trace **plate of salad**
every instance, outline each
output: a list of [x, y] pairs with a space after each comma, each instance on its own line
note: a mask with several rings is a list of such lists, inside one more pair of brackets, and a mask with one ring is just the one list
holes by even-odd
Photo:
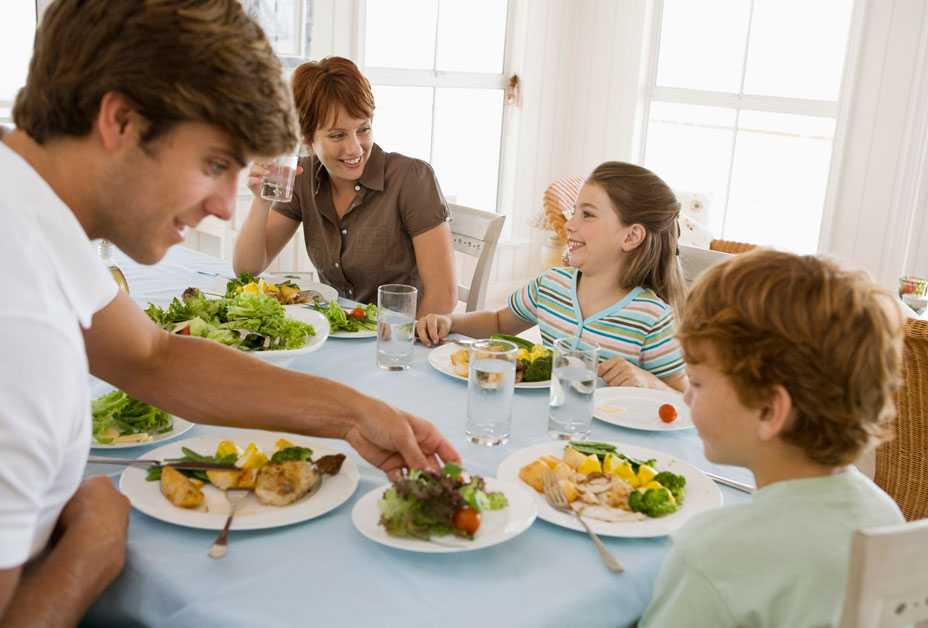
[[190, 430], [195, 424], [180, 418], [175, 417], [165, 411], [133, 398], [124, 392], [116, 390], [102, 395], [91, 402], [92, 425], [92, 449], [119, 449], [137, 447], [174, 438]]
[[422, 553], [448, 553], [478, 550], [510, 540], [528, 529], [536, 518], [537, 508], [534, 498], [526, 489], [516, 484], [468, 474], [455, 464], [448, 462], [440, 472], [412, 470], [404, 477], [369, 492], [359, 499], [352, 512], [352, 521], [361, 534], [373, 541], [393, 548]]
[[209, 299], [197, 288], [187, 288], [180, 298], [174, 298], [165, 309], [151, 303], [144, 312], [159, 326], [172, 333], [207, 338], [245, 352], [252, 353], [278, 365], [285, 366], [298, 356], [318, 350], [328, 337], [329, 327], [326, 318], [311, 310], [297, 306], [284, 306], [274, 297], [260, 293], [238, 292], [232, 297]]
[[377, 337], [377, 304], [358, 305], [353, 307], [344, 308], [335, 300], [324, 302], [318, 300], [309, 306], [323, 314], [328, 321], [330, 329], [330, 338], [366, 338]]
[[337, 299], [339, 293], [333, 287], [308, 279], [304, 273], [271, 274], [260, 277], [246, 273], [240, 273], [226, 283], [225, 296], [230, 299], [242, 292], [255, 294], [260, 293], [273, 297], [283, 305], [289, 305], [310, 303], [316, 298], [327, 300]]
[[501, 480], [520, 483], [525, 488], [535, 489], [540, 518], [552, 524], [583, 532], [583, 528], [575, 516], [555, 510], [546, 503], [542, 490], [542, 478], [548, 470], [554, 473], [572, 508], [580, 511], [591, 528], [599, 535], [632, 538], [660, 537], [674, 532], [695, 515], [722, 505], [722, 495], [717, 485], [696, 467], [663, 452], [627, 444], [572, 441], [568, 443], [550, 442], [528, 447], [510, 454], [498, 467], [497, 474]]

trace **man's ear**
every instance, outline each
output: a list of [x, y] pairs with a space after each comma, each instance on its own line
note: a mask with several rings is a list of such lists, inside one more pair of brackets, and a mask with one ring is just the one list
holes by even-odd
[[101, 99], [95, 125], [100, 136], [103, 147], [107, 150], [118, 150], [129, 142], [136, 143], [141, 134], [142, 119], [133, 103], [129, 99], [117, 92], [107, 92]]
[[621, 249], [626, 252], [631, 251], [638, 247], [643, 241], [646, 235], [646, 231], [642, 224], [635, 223], [630, 226], [621, 244]]
[[795, 418], [795, 413], [790, 394], [782, 385], [777, 385], [773, 389], [768, 400], [761, 406], [757, 432], [758, 438], [763, 441], [768, 441], [777, 437], [786, 430]]

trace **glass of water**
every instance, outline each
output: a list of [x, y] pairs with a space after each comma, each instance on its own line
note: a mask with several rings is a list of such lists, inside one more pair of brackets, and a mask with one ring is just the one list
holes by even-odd
[[509, 440], [511, 431], [511, 412], [515, 378], [515, 370], [518, 347], [512, 342], [501, 340], [480, 340], [471, 345], [469, 363], [467, 424], [464, 431], [472, 443], [487, 446], [495, 446], [504, 444]]
[[547, 432], [552, 438], [564, 440], [582, 439], [587, 437], [591, 430], [598, 365], [598, 347], [583, 348], [578, 338], [561, 338], [554, 343], [553, 365], [550, 391], [549, 414]]
[[415, 320], [417, 305], [417, 289], [412, 286], [397, 284], [386, 284], [378, 287], [377, 365], [383, 369], [392, 371], [407, 370], [412, 363]]
[[299, 146], [295, 151], [278, 156], [266, 165], [270, 173], [263, 177], [260, 194], [263, 199], [278, 202], [290, 202], [292, 194], [300, 152]]

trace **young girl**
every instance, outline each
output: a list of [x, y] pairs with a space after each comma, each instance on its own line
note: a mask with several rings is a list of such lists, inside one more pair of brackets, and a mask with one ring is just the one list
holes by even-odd
[[595, 169], [580, 191], [574, 213], [566, 224], [570, 267], [550, 268], [511, 297], [507, 309], [450, 315], [428, 315], [417, 322], [417, 335], [427, 347], [439, 342], [452, 332], [483, 339], [497, 333], [517, 334], [537, 324], [546, 345], [561, 337], [577, 337], [581, 346], [600, 346], [600, 376], [611, 386], [631, 386], [683, 390], [686, 382], [682, 353], [674, 335], [674, 307], [682, 306], [684, 287], [677, 259], [677, 218], [680, 206], [671, 190], [659, 177], [643, 167], [620, 162], [606, 162]]

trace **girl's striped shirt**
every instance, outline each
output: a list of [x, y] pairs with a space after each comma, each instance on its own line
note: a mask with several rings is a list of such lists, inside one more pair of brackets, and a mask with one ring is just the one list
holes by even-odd
[[577, 295], [578, 268], [556, 267], [544, 272], [510, 297], [509, 307], [516, 316], [532, 324], [538, 324], [544, 344], [550, 347], [558, 338], [569, 337], [579, 338], [582, 346], [597, 345], [600, 349], [600, 360], [604, 361], [619, 356], [661, 378], [666, 378], [684, 370], [684, 363], [681, 348], [675, 337], [675, 328], [672, 308], [649, 289], [636, 287], [617, 303], [584, 319], [581, 312]]

